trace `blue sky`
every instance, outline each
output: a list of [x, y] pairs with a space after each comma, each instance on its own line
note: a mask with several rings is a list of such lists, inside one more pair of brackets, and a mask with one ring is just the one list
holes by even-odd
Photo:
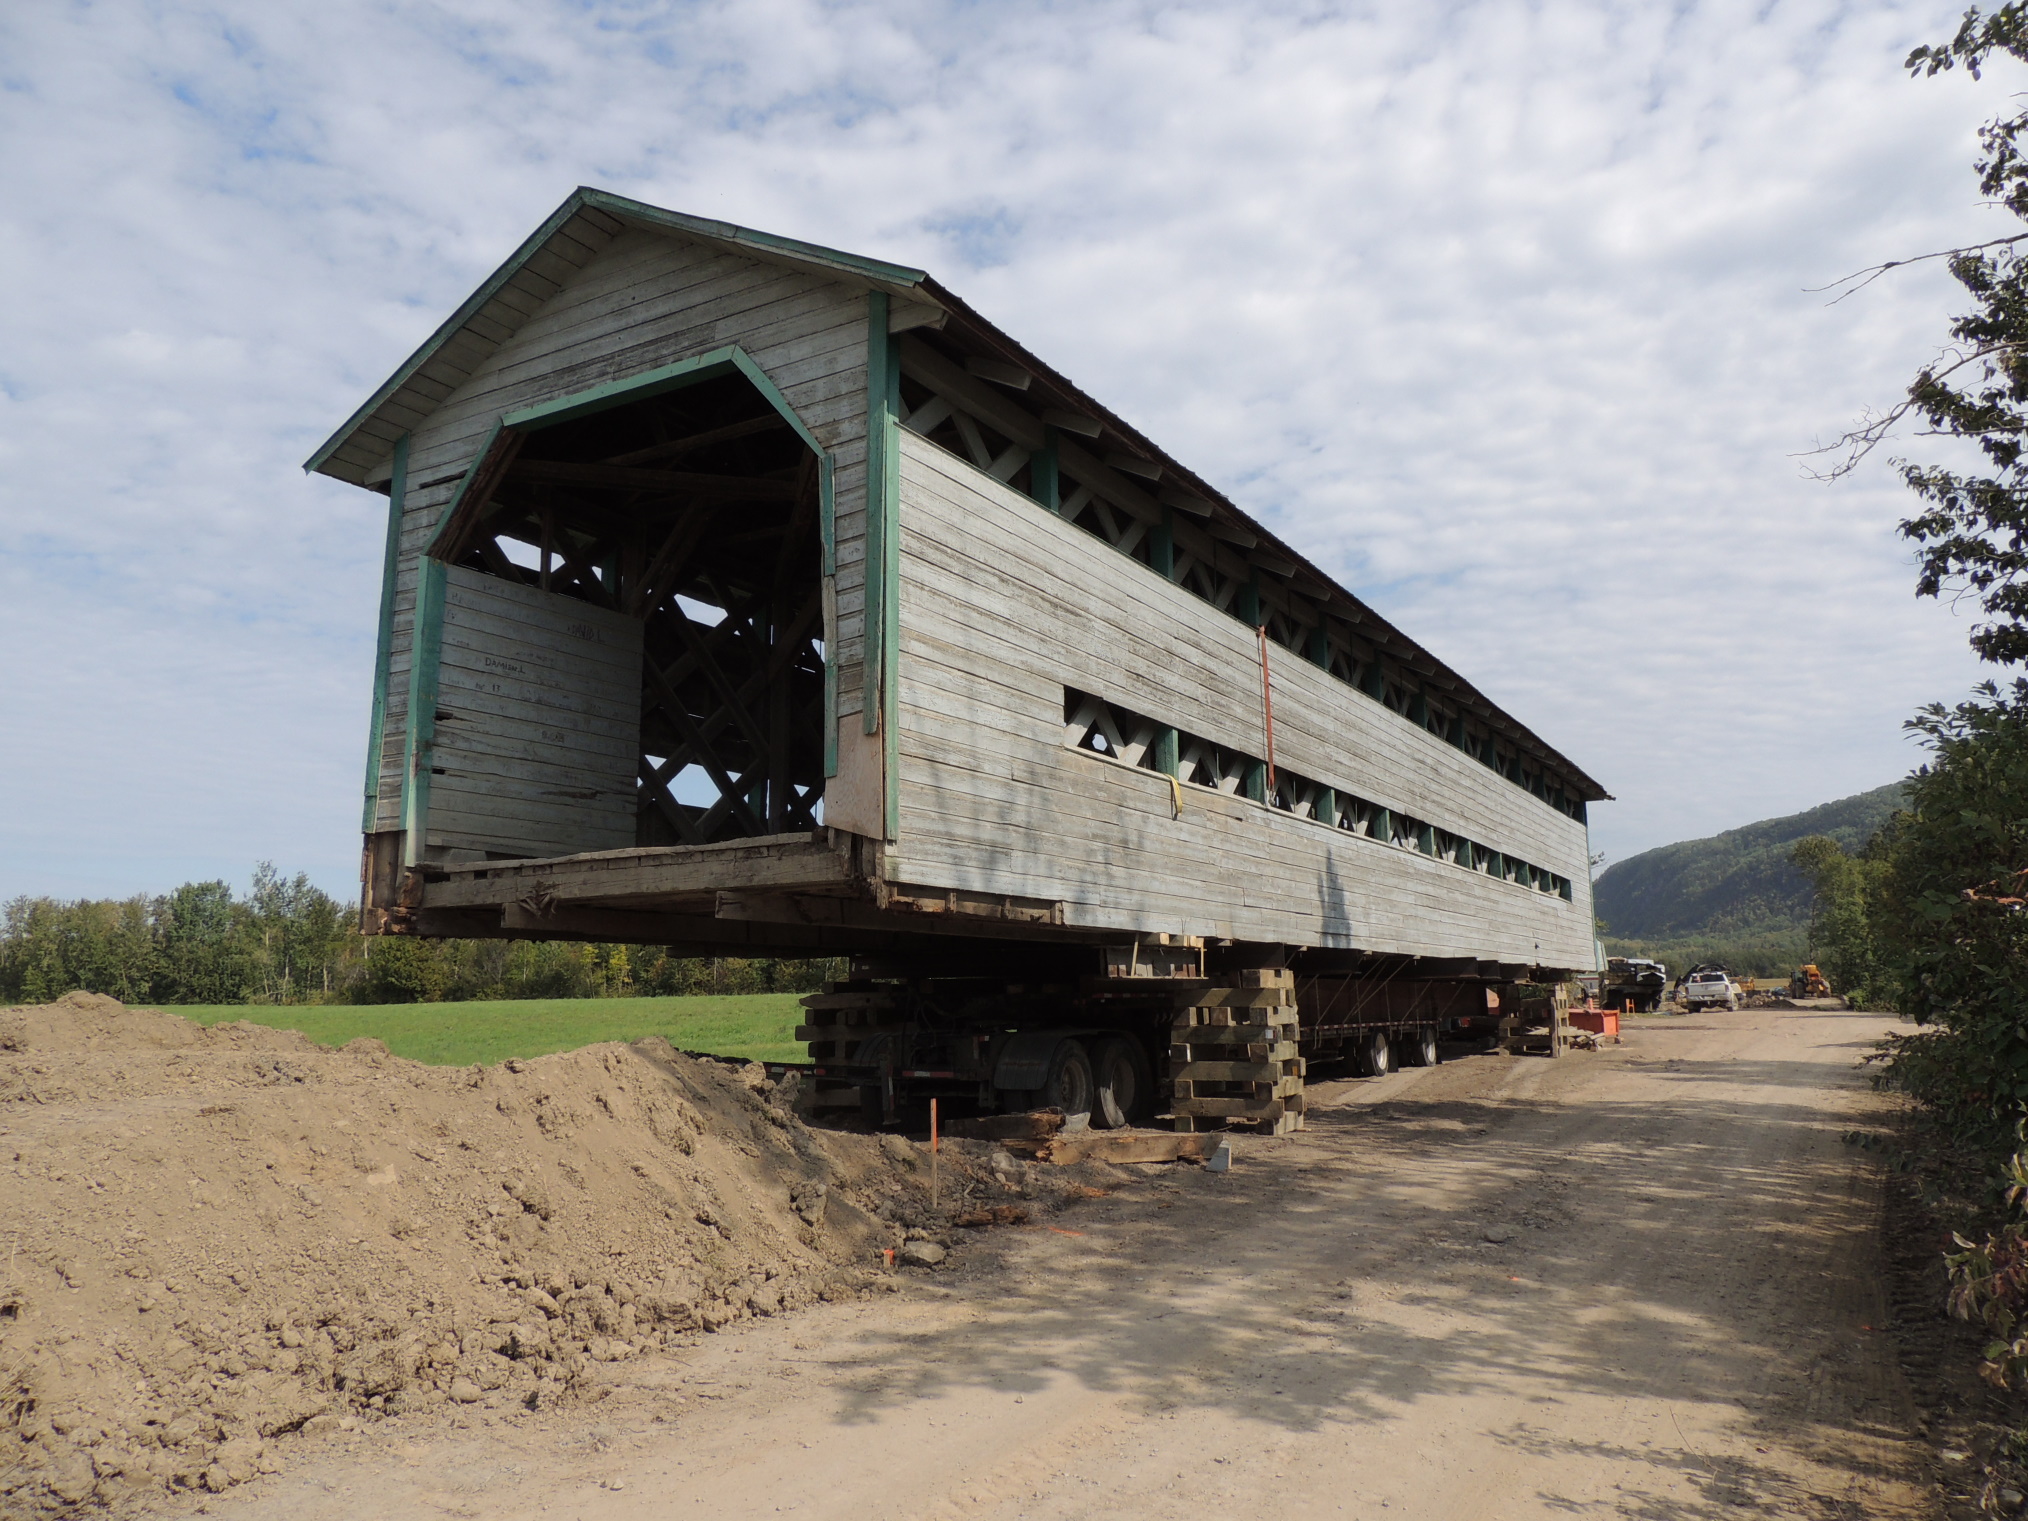
[[120, 895], [274, 862], [352, 892], [383, 502], [300, 472], [300, 461], [576, 183], [923, 267], [1186, 459], [1602, 780], [1619, 800], [1594, 809], [1594, 845], [1613, 858], [1880, 785], [1916, 761], [1901, 719], [1977, 681], [1963, 611], [1912, 598], [1912, 560], [1893, 529], [1910, 504], [1883, 459], [1833, 487], [1808, 480], [1798, 453], [1889, 402], [1942, 339], [1953, 290], [1934, 265], [1901, 272], [1837, 307], [1808, 290], [1858, 267], [2008, 230], [1975, 196], [1974, 131], [2017, 84], [2005, 71], [1910, 83], [1900, 58], [1955, 26], [1953, 3], [1318, 5], [641, 3], [151, 3], [12, 6], [0, 22], [0, 555], [0, 894]]

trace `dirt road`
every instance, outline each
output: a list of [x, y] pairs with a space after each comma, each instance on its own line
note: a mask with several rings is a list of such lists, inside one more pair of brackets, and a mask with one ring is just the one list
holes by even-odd
[[236, 1518], [418, 1516], [633, 1518], [698, 1516], [1147, 1518], [1237, 1515], [1452, 1518], [1903, 1517], [1928, 1513], [1878, 1283], [1876, 1163], [1840, 1135], [1880, 1112], [1855, 1063], [1886, 1025], [1879, 1016], [1764, 1011], [1635, 1021], [1624, 1046], [1562, 1059], [1475, 1057], [1375, 1081], [1322, 1086], [1309, 1131], [1282, 1141], [1244, 1142], [1232, 1173], [1160, 1169], [1050, 1226], [990, 1232], [948, 1271], [907, 1276], [892, 1296], [825, 1306], [699, 1338], [687, 1352], [629, 1365], [628, 1384], [590, 1412], [551, 1415], [503, 1409], [393, 1420], [303, 1449], [284, 1474], [207, 1501], [210, 1514]]

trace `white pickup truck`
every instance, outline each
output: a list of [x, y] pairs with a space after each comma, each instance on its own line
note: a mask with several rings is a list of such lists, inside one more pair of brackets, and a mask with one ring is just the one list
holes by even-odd
[[1691, 974], [1681, 991], [1686, 1005], [1691, 1010], [1721, 1006], [1736, 1011], [1740, 1005], [1739, 988], [1724, 971], [1699, 971]]

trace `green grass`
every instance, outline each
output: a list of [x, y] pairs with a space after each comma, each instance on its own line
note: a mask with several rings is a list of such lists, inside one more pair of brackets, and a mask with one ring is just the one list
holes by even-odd
[[300, 1032], [322, 1045], [337, 1047], [359, 1036], [376, 1037], [398, 1056], [438, 1065], [492, 1064], [513, 1057], [533, 1057], [605, 1041], [628, 1041], [659, 1034], [679, 1049], [756, 1060], [806, 1061], [806, 1048], [791, 1036], [802, 1015], [796, 993], [724, 996], [632, 997], [355, 1006], [166, 1006], [166, 1011], [209, 1025], [238, 1019]]

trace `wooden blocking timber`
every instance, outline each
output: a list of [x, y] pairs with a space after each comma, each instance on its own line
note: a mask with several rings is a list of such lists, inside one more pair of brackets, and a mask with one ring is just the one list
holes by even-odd
[[1303, 1078], [1305, 1065], [1302, 1059], [1292, 1055], [1278, 1059], [1252, 1060], [1193, 1060], [1171, 1064], [1170, 1077], [1177, 1082], [1270, 1082]]
[[1297, 1056], [1297, 1047], [1294, 1041], [1264, 1038], [1233, 1043], [1193, 1042], [1175, 1042], [1169, 1047], [1170, 1075], [1175, 1075], [1173, 1068], [1196, 1061], [1257, 1062], [1288, 1059]]
[[1181, 1131], [1168, 1134], [1133, 1131], [1084, 1132], [1073, 1136], [1060, 1136], [1048, 1142], [1037, 1154], [1038, 1160], [1063, 1165], [1094, 1159], [1116, 1164], [1169, 1162], [1187, 1158], [1202, 1160], [1210, 1154], [1212, 1142], [1198, 1140]]
[[[1209, 1015], [1219, 1011], [1242, 1010], [1293, 1009], [1295, 1004], [1293, 988], [1249, 988], [1215, 987], [1200, 990], [1189, 995], [1188, 1011]], [[1209, 1022], [1208, 1018], [1196, 1022]]]
[[805, 1011], [804, 1022], [795, 1028], [794, 1038], [811, 1044], [813, 1058], [850, 1060], [860, 1043], [876, 1034], [897, 1033], [902, 1029], [891, 992], [885, 989], [843, 987], [835, 983], [827, 983], [824, 993], [808, 995], [799, 1000]]
[[840, 1010], [893, 1007], [894, 999], [890, 989], [858, 989], [805, 995], [800, 1001], [802, 1007], [808, 1010]]
[[1288, 989], [1292, 993], [1294, 986], [1294, 972], [1287, 969], [1250, 969], [1239, 972], [1235, 980], [1240, 987], [1252, 989]]
[[1169, 1076], [1172, 1086], [1172, 1119], [1179, 1131], [1199, 1131], [1215, 1125], [1248, 1124], [1261, 1133], [1281, 1134], [1301, 1127], [1306, 1064], [1299, 1055], [1300, 1023], [1294, 997], [1292, 974], [1280, 968], [1241, 972], [1235, 986], [1198, 990], [1172, 1020]]
[[[1505, 1055], [1541, 1054], [1556, 1058], [1572, 1047], [1573, 1029], [1569, 1021], [1570, 1009], [1566, 998], [1551, 1002], [1526, 1005], [1514, 1012], [1506, 1014], [1500, 1020], [1496, 1045]], [[1541, 1024], [1545, 1028], [1528, 1028], [1532, 1024]]]

